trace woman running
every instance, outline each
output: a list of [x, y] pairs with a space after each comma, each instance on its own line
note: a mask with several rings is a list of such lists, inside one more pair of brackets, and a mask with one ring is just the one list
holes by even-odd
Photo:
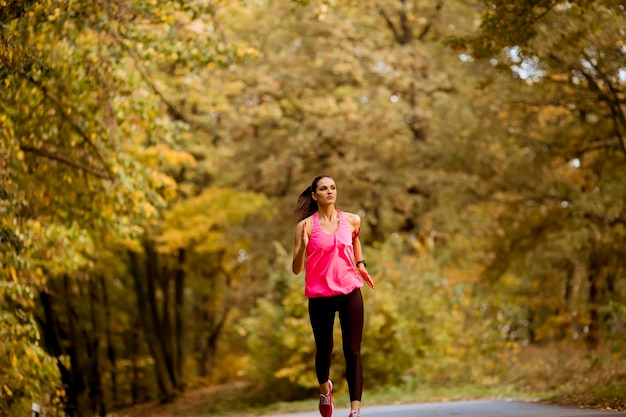
[[316, 346], [315, 367], [320, 390], [319, 409], [322, 417], [331, 417], [333, 412], [332, 395], [332, 383], [329, 379], [333, 344], [333, 329], [336, 312], [339, 316], [350, 399], [350, 417], [359, 417], [363, 383], [363, 376], [360, 352], [364, 319], [363, 300], [361, 290], [364, 279], [371, 288], [376, 287], [367, 270], [359, 238], [361, 218], [357, 215], [336, 209], [337, 188], [334, 179], [326, 174], [315, 178], [310, 186], [300, 194], [294, 212], [298, 221], [296, 226], [292, 270], [296, 275], [305, 270], [305, 295], [308, 299], [310, 320]]

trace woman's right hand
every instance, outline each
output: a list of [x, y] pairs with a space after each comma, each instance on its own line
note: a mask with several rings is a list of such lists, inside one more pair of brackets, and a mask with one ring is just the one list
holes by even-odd
[[367, 284], [373, 289], [375, 289], [375, 284], [369, 273], [363, 265], [359, 265], [358, 270], [360, 274]]

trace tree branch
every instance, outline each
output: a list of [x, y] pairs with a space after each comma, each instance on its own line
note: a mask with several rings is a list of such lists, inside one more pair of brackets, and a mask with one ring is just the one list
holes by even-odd
[[397, 30], [394, 24], [391, 20], [387, 13], [385, 11], [381, 6], [377, 4], [377, 9], [378, 7], [379, 12], [385, 21], [388, 27], [392, 32], [394, 36], [394, 37], [398, 43], [402, 43], [402, 38], [400, 34]]
[[[98, 172], [105, 172], [108, 179], [112, 179], [113, 177], [106, 162], [100, 153], [96, 145], [92, 142], [87, 133], [77, 122], [66, 113], [66, 107], [57, 98], [50, 94], [46, 87], [34, 79], [30, 76], [26, 76], [26, 79], [37, 87], [41, 91], [45, 98], [52, 102], [63, 119], [67, 121], [76, 133], [93, 149], [96, 156], [100, 161], [104, 167], [102, 170], [98, 170]], [[77, 113], [79, 113], [76, 109], [72, 109]]]
[[20, 145], [20, 149], [23, 151], [33, 153], [33, 154], [55, 160], [64, 164], [81, 170], [85, 172], [104, 179], [112, 181], [114, 177], [107, 171], [103, 171], [88, 165], [86, 165], [59, 154], [51, 150], [43, 148], [35, 148], [30, 146]]
[[[599, 100], [607, 104], [611, 113], [614, 127], [614, 133], [620, 143], [620, 150], [626, 155], [626, 146], [623, 135], [620, 131], [620, 124], [626, 128], [626, 119], [619, 103], [615, 103], [611, 96], [602, 90], [593, 76], [585, 71], [579, 70], [586, 79], [591, 91], [596, 94]], [[611, 90], [611, 86], [605, 76], [601, 80], [606, 83]], [[611, 92], [616, 99], [617, 96], [613, 90]], [[593, 68], [601, 74], [596, 67]]]
[[443, 0], [442, 2], [441, 0], [437, 2], [434, 14], [433, 12], [429, 21], [424, 27], [420, 33], [417, 38], [418, 40], [423, 41], [426, 35], [427, 35], [431, 28], [433, 23], [433, 20], [438, 13], [439, 13], [443, 6]]

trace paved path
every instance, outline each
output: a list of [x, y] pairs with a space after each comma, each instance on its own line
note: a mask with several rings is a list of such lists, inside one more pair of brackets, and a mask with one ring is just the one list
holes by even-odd
[[[502, 400], [479, 400], [475, 401], [463, 401], [419, 404], [376, 406], [364, 408], [361, 413], [361, 417], [605, 417], [609, 416], [616, 417], [626, 417], [626, 413], [607, 410], [594, 410], [574, 408], [570, 408], [526, 402]], [[283, 417], [320, 417], [318, 412], [291, 414]], [[333, 417], [348, 417], [349, 409], [338, 409], [334, 410]]]

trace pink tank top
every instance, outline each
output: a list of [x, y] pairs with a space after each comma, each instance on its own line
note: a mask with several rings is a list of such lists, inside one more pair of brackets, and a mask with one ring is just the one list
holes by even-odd
[[305, 284], [305, 296], [311, 298], [347, 294], [355, 289], [363, 286], [363, 282], [356, 268], [352, 240], [352, 233], [349, 225], [343, 213], [338, 210], [339, 226], [336, 232], [332, 234], [323, 231], [319, 222], [318, 213], [314, 213], [312, 217], [311, 234], [306, 250], [307, 254]]

